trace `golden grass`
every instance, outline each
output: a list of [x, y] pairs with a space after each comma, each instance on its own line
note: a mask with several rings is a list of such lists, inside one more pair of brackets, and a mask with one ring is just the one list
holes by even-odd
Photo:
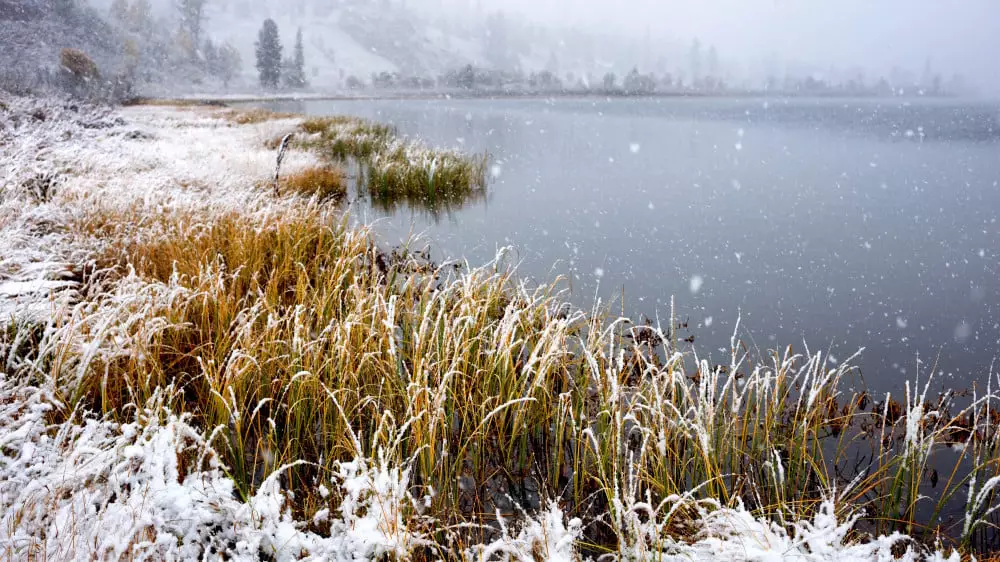
[[324, 200], [343, 197], [346, 193], [346, 181], [343, 169], [330, 165], [323, 165], [309, 167], [282, 177], [279, 183], [280, 190], [286, 193], [290, 192], [312, 197], [312, 195]]
[[321, 134], [326, 132], [332, 127], [340, 125], [345, 125], [360, 124], [364, 122], [362, 119], [346, 116], [326, 116], [324, 117], [311, 117], [306, 119], [301, 123], [300, 128], [308, 134]]
[[300, 116], [291, 113], [275, 112], [263, 109], [231, 109], [220, 114], [222, 118], [236, 125], [244, 125], [257, 124], [269, 121], [287, 119], [293, 119]]
[[485, 193], [487, 160], [485, 156], [476, 157], [441, 151], [414, 156], [400, 150], [372, 160], [366, 170], [366, 183], [369, 193], [385, 201], [403, 198], [411, 200], [417, 199], [429, 204], [439, 201], [446, 203], [472, 199]]
[[[116, 337], [133, 343], [127, 356], [91, 359], [82, 378], [71, 377], [69, 402], [116, 416], [170, 383], [180, 388], [172, 408], [191, 413], [207, 432], [218, 427], [220, 450], [241, 493], [247, 495], [274, 469], [297, 460], [310, 461], [286, 472], [296, 512], [307, 519], [319, 508], [336, 508], [338, 499], [320, 497], [315, 484], [336, 461], [384, 453], [393, 463], [413, 462], [414, 495], [435, 491], [428, 512], [442, 523], [467, 523], [551, 498], [588, 522], [586, 539], [598, 552], [632, 539], [615, 521], [623, 497], [650, 498], [655, 506], [668, 497], [692, 493], [731, 504], [739, 500], [762, 516], [810, 517], [824, 492], [838, 486], [842, 509], [868, 509], [864, 522], [873, 532], [905, 531], [930, 540], [938, 533], [960, 545], [974, 537], [915, 510], [925, 496], [929, 457], [921, 444], [907, 441], [907, 416], [923, 399], [873, 405], [861, 394], [845, 393], [851, 371], [826, 368], [823, 356], [799, 357], [788, 351], [754, 359], [735, 350], [732, 364], [723, 369], [673, 355], [670, 331], [609, 321], [603, 314], [567, 314], [552, 285], [528, 290], [506, 269], [485, 268], [459, 274], [406, 252], [383, 253], [366, 230], [352, 228], [331, 212], [305, 202], [294, 211], [255, 220], [235, 213], [221, 216], [163, 215], [145, 225], [149, 235], [127, 237], [110, 247], [97, 267], [128, 270], [158, 287], [155, 299], [122, 302]], [[923, 438], [943, 445], [969, 425], [953, 478], [943, 477], [930, 505], [934, 513], [962, 504], [969, 471], [975, 469], [979, 483], [1000, 472], [991, 412], [973, 408], [951, 413], [937, 404], [942, 415], [926, 422]], [[663, 532], [683, 539], [690, 509], [677, 509], [664, 523]], [[115, 219], [88, 223], [89, 231], [113, 236]], [[444, 540], [480, 540], [474, 527]], [[860, 468], [847, 464], [867, 459]]]

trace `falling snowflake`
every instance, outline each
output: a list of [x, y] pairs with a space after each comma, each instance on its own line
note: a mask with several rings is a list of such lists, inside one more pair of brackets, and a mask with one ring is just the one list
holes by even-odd
[[689, 289], [692, 294], [698, 294], [703, 286], [704, 280], [701, 276], [695, 275], [690, 278], [689, 285]]

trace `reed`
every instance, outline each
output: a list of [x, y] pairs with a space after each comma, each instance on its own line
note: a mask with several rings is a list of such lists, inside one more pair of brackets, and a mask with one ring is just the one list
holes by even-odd
[[[170, 406], [210, 432], [241, 495], [248, 498], [277, 467], [288, 466], [282, 481], [294, 494], [293, 509], [306, 520], [321, 509], [336, 509], [341, 497], [321, 495], [319, 485], [345, 460], [383, 456], [409, 468], [409, 493], [427, 501], [421, 515], [437, 522], [432, 534], [445, 551], [494, 537], [497, 513], [509, 518], [538, 511], [551, 499], [584, 522], [583, 543], [590, 554], [619, 553], [638, 546], [653, 552], [669, 540], [683, 540], [703, 501], [745, 506], [756, 515], [784, 520], [811, 518], [832, 493], [841, 512], [863, 512], [858, 533], [903, 533], [971, 551], [992, 535], [993, 489], [999, 480], [996, 398], [992, 393], [971, 397], [962, 408], [956, 396], [929, 397], [928, 384], [897, 402], [891, 396], [875, 405], [866, 394], [844, 390], [859, 386], [849, 366], [830, 367], [824, 355], [781, 350], [759, 355], [746, 351], [734, 334], [729, 364], [715, 366], [671, 348], [672, 326], [634, 326], [601, 310], [567, 313], [556, 284], [530, 288], [501, 262], [466, 271], [406, 251], [380, 252], [368, 230], [348, 226], [344, 219], [310, 202], [280, 214], [254, 218], [232, 213], [210, 219], [182, 214], [160, 217], [150, 233], [109, 248], [98, 267], [122, 272], [119, 287], [94, 313], [76, 319], [50, 360], [71, 405], [117, 416], [173, 384], [178, 389]], [[90, 354], [94, 341], [129, 342], [117, 353]], [[965, 513], [967, 518], [948, 522], [942, 513]]]

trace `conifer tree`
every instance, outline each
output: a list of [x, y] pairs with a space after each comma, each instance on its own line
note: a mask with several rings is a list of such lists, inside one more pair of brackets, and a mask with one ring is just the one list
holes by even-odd
[[236, 48], [227, 42], [219, 50], [219, 78], [223, 80], [224, 87], [228, 89], [230, 81], [239, 73], [242, 65], [240, 54]]
[[260, 85], [265, 88], [276, 88], [281, 78], [282, 54], [282, 48], [276, 23], [271, 19], [266, 19], [259, 32], [256, 44], [256, 67], [259, 73]]
[[306, 86], [305, 64], [304, 55], [303, 36], [301, 27], [299, 28], [296, 37], [296, 43], [294, 49], [294, 56], [293, 61], [296, 74], [296, 87], [302, 88]]
[[302, 31], [300, 27], [297, 33], [292, 59], [286, 59], [283, 63], [283, 77], [285, 86], [289, 88], [304, 88], [307, 84], [305, 70], [304, 52]]

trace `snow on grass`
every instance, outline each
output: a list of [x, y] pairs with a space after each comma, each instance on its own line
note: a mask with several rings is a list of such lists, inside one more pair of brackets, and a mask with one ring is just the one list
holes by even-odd
[[[412, 532], [403, 515], [409, 502], [407, 468], [361, 458], [342, 464], [332, 479], [345, 498], [327, 533], [322, 535], [304, 530], [307, 522], [295, 520], [286, 508], [279, 470], [266, 480], [257, 493], [246, 501], [239, 500], [206, 435], [164, 407], [169, 388], [136, 411], [133, 422], [120, 424], [64, 411], [52, 388], [39, 387], [0, 374], [0, 550], [13, 560], [31, 554], [47, 560], [197, 560], [218, 556], [231, 560], [381, 560], [387, 555], [403, 561], [426, 540]], [[894, 534], [861, 544], [848, 540], [857, 517], [838, 518], [830, 501], [824, 503], [812, 520], [781, 524], [756, 518], [744, 509], [703, 509], [691, 542], [664, 541], [656, 552], [645, 550], [647, 560], [798, 560], [818, 562], [960, 560], [959, 554], [922, 553], [907, 547], [901, 557], [893, 554], [893, 547], [910, 543], [904, 535]], [[566, 518], [555, 502], [546, 509], [513, 524], [520, 528], [516, 534], [503, 524], [500, 539], [468, 549], [469, 559], [570, 562], [583, 558], [577, 545], [583, 522]], [[53, 427], [50, 419], [68, 415], [70, 420]], [[316, 517], [330, 519], [328, 509]], [[624, 544], [622, 551], [637, 551]]]
[[[248, 501], [240, 501], [207, 436], [191, 425], [188, 419], [171, 414], [164, 405], [169, 388], [136, 412], [133, 422], [121, 424], [63, 412], [53, 390], [34, 386], [0, 374], [0, 552], [12, 560], [32, 554], [40, 560], [198, 560], [219, 556], [229, 560], [378, 560], [388, 553], [403, 560], [419, 542], [400, 517], [408, 501], [406, 471], [361, 459], [344, 464], [334, 480], [346, 498], [327, 535], [304, 531], [305, 522], [294, 520], [286, 506], [280, 470], [271, 475]], [[71, 420], [51, 426], [49, 416], [69, 415]]]
[[[265, 147], [265, 141], [298, 125], [294, 118], [270, 121], [238, 128], [210, 108], [130, 107], [112, 114], [108, 109], [56, 101], [11, 97], [2, 99], [6, 111], [0, 111], [0, 160], [4, 161], [0, 185], [0, 319], [26, 314], [37, 317], [50, 308], [49, 298], [60, 289], [76, 287], [72, 280], [103, 245], [101, 238], [87, 238], [70, 226], [115, 211], [138, 219], [130, 228], [138, 234], [144, 218], [172, 211], [195, 211], [208, 215], [228, 212], [255, 213], [280, 212], [283, 202], [256, 188], [258, 180], [274, 173], [275, 153]], [[289, 155], [281, 168], [289, 173], [320, 165], [315, 156], [299, 151]], [[52, 177], [47, 193], [39, 194], [30, 187], [38, 177]]]
[[854, 516], [843, 518], [836, 516], [833, 501], [823, 502], [815, 516], [810, 520], [794, 521], [784, 524], [757, 518], [741, 507], [734, 509], [725, 508], [702, 511], [702, 518], [696, 540], [690, 543], [674, 543], [666, 545], [664, 555], [656, 558], [666, 561], [691, 561], [742, 560], [762, 562], [788, 560], [807, 562], [845, 562], [890, 561], [913, 562], [926, 560], [960, 562], [962, 557], [956, 553], [946, 556], [940, 552], [929, 553], [912, 548], [910, 537], [897, 533], [879, 537], [864, 544], [851, 541], [850, 534], [858, 518]]
[[516, 536], [512, 535], [502, 516], [498, 515], [498, 519], [501, 523], [501, 537], [486, 545], [479, 545], [468, 550], [469, 559], [492, 560], [499, 557], [511, 560], [546, 560], [554, 562], [573, 562], [581, 558], [575, 543], [581, 538], [583, 522], [576, 517], [567, 521], [557, 503], [551, 502], [546, 510], [539, 513], [537, 517], [525, 517]]

